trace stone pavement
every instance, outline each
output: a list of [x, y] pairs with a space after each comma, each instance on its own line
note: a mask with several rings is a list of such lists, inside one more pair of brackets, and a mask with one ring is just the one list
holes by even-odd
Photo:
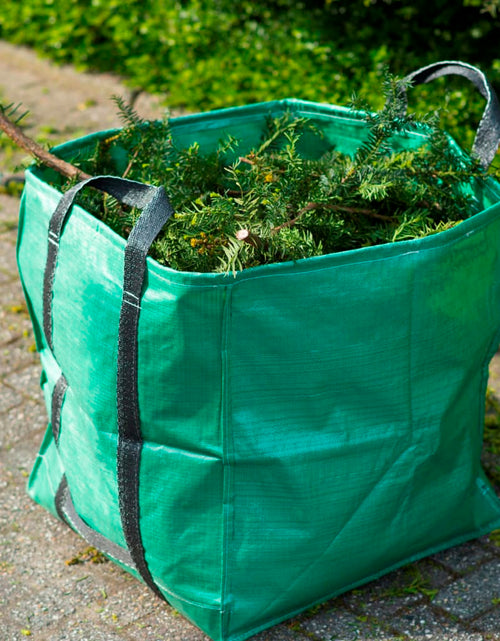
[[[15, 265], [15, 247], [18, 201], [15, 197], [0, 195], [0, 641], [16, 641], [29, 638], [39, 641], [200, 641], [208, 639], [172, 609], [158, 600], [141, 584], [109, 562], [94, 563], [84, 541], [30, 500], [25, 493], [25, 484], [45, 429], [46, 417], [38, 384], [40, 371], [32, 333]], [[255, 637], [256, 641], [329, 640], [349, 641], [394, 640], [476, 641], [500, 639], [500, 538], [499, 533], [449, 550], [396, 571], [375, 582], [326, 603]], [[28, 70], [24, 77], [17, 67], [15, 83], [23, 88], [36, 65], [38, 81], [44, 72], [58, 79], [56, 103], [67, 98], [66, 108], [78, 99], [75, 93], [80, 85], [86, 92], [99, 91], [101, 77], [83, 77], [69, 70], [59, 70], [37, 59], [29, 52], [0, 43], [0, 55], [9, 51], [11, 60], [20, 55]], [[0, 85], [11, 86], [6, 79], [5, 60], [0, 59]], [[498, 388], [499, 363], [495, 359], [492, 369], [492, 384]], [[101, 111], [106, 110], [101, 101], [87, 95]], [[100, 116], [98, 129], [111, 123]], [[87, 119], [86, 128], [92, 129], [92, 118]], [[500, 465], [499, 456], [492, 464]], [[25, 97], [11, 95], [11, 100]]]

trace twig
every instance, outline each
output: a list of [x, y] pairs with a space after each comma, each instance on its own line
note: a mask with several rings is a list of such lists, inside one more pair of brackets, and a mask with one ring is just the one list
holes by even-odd
[[380, 214], [370, 209], [356, 208], [344, 206], [336, 205], [326, 205], [326, 208], [328, 208], [340, 211], [344, 211], [355, 215], [360, 214], [370, 217], [386, 221], [393, 221], [395, 217]]
[[92, 177], [80, 169], [50, 153], [32, 139], [25, 135], [21, 128], [12, 122], [5, 114], [0, 105], [0, 128], [20, 147], [39, 160], [45, 165], [55, 170], [65, 176], [72, 179], [75, 178], [83, 180]]
[[140, 148], [138, 147], [137, 147], [128, 164], [122, 176], [124, 178], [126, 178], [131, 169], [134, 162], [137, 157]]
[[236, 232], [235, 237], [239, 240], [253, 246], [253, 247], [258, 248], [262, 246], [263, 240], [259, 236], [254, 234], [247, 229], [241, 229]]
[[239, 161], [253, 166], [254, 164], [255, 166], [255, 162], [251, 160], [246, 157], [240, 156], [238, 159]]
[[388, 221], [392, 221], [393, 217], [380, 214], [370, 209], [358, 208], [326, 203], [310, 202], [302, 208], [294, 218], [272, 229], [272, 233], [277, 233], [283, 229], [294, 225], [300, 217], [309, 211], [319, 208], [322, 208], [354, 214], [354, 215], [359, 214], [378, 219]]

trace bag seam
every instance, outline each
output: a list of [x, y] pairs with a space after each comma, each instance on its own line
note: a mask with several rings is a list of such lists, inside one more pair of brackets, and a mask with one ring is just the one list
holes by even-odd
[[230, 575], [228, 571], [230, 551], [229, 543], [233, 527], [232, 484], [232, 472], [233, 458], [232, 435], [230, 428], [229, 356], [230, 352], [229, 345], [232, 292], [232, 288], [227, 286], [223, 290], [224, 299], [221, 323], [221, 426], [223, 473], [222, 521], [221, 582], [221, 610], [220, 614], [221, 638], [225, 638], [229, 623], [230, 609], [228, 605], [228, 596], [230, 592]]

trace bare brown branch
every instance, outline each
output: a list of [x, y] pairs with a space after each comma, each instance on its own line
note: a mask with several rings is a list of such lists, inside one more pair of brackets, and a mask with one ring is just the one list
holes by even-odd
[[45, 165], [55, 170], [68, 178], [86, 179], [92, 177], [80, 169], [49, 152], [29, 137], [25, 135], [21, 128], [12, 122], [5, 114], [0, 107], [0, 128], [20, 147], [39, 160]]

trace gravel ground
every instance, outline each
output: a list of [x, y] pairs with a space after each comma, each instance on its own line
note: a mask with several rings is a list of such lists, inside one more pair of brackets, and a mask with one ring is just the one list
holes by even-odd
[[[30, 637], [39, 641], [116, 641], [120, 640], [201, 641], [208, 638], [152, 594], [141, 584], [109, 562], [98, 564], [88, 561], [69, 566], [65, 561], [83, 555], [88, 544], [36, 505], [25, 494], [25, 484], [47, 423], [38, 383], [40, 370], [15, 263], [15, 247], [18, 199], [0, 194], [0, 468], [0, 641], [16, 641]], [[500, 548], [486, 536], [396, 571], [255, 637], [261, 641], [340, 640], [344, 641], [397, 640], [475, 641], [500, 639]], [[82, 75], [69, 68], [58, 68], [36, 57], [32, 52], [0, 42], [0, 94], [5, 100], [21, 101], [32, 110], [29, 133], [57, 141], [119, 124], [108, 96], [126, 91], [117, 79], [107, 75]], [[150, 118], [162, 112], [156, 101], [143, 94], [136, 106]], [[9, 172], [20, 156], [0, 147], [0, 172]], [[491, 384], [500, 390], [500, 366], [497, 357], [492, 364]]]

